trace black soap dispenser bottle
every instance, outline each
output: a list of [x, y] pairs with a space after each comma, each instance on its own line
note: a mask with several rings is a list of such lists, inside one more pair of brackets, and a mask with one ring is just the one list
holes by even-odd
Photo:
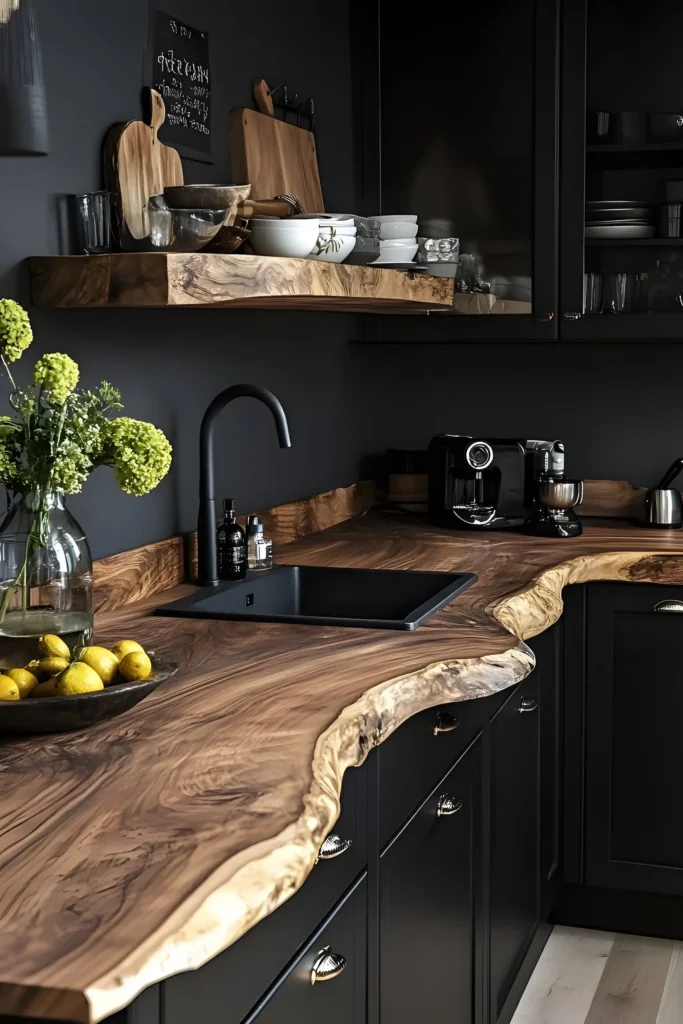
[[223, 519], [218, 528], [217, 536], [218, 573], [220, 579], [224, 581], [237, 581], [245, 578], [247, 569], [247, 549], [245, 532], [237, 522], [234, 499], [223, 499]]

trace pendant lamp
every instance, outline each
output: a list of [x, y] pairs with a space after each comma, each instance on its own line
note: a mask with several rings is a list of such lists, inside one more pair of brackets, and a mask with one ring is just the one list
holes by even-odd
[[47, 117], [41, 53], [37, 33], [34, 0], [0, 0], [0, 155], [17, 156], [46, 155], [48, 151]]

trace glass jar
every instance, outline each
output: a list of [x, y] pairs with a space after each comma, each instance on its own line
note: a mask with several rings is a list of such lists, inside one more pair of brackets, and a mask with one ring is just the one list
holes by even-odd
[[93, 629], [92, 558], [84, 531], [65, 507], [63, 494], [57, 491], [17, 495], [0, 525], [0, 648], [3, 664], [10, 656], [16, 659], [28, 655], [21, 664], [35, 656], [35, 638], [46, 633], [59, 635], [72, 647], [91, 642]]

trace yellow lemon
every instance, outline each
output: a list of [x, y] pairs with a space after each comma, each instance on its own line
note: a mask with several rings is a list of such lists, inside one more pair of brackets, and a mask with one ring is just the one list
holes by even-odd
[[87, 665], [97, 672], [105, 685], [111, 683], [115, 678], [117, 674], [119, 666], [118, 660], [115, 654], [103, 647], [99, 646], [90, 646], [82, 649], [78, 657], [78, 661]]
[[56, 687], [58, 682], [58, 677], [49, 678], [44, 681], [39, 683], [31, 692], [30, 696], [35, 698], [52, 697], [57, 695]]
[[65, 658], [57, 656], [51, 656], [39, 660], [36, 666], [37, 672], [39, 676], [49, 677], [53, 677], [59, 674], [69, 667], [70, 662]]
[[124, 640], [126, 639], [116, 642], [111, 649], [112, 652], [120, 663], [127, 654], [134, 652], [140, 652], [144, 653], [144, 648], [137, 642], [133, 640]]
[[56, 680], [56, 694], [63, 696], [82, 694], [104, 689], [104, 683], [96, 671], [87, 664], [77, 662], [69, 666]]
[[141, 681], [147, 679], [152, 671], [152, 664], [147, 654], [143, 651], [134, 651], [125, 655], [122, 659], [119, 665], [119, 671], [122, 677], [127, 681]]
[[0, 701], [19, 700], [20, 696], [19, 688], [16, 682], [11, 678], [4, 674], [0, 674]]
[[56, 635], [49, 634], [38, 637], [38, 653], [43, 657], [57, 656], [71, 661], [71, 651], [63, 639]]
[[38, 679], [35, 674], [25, 669], [19, 668], [15, 668], [8, 671], [6, 675], [16, 683], [19, 689], [20, 697], [23, 698], [29, 695], [38, 684]]

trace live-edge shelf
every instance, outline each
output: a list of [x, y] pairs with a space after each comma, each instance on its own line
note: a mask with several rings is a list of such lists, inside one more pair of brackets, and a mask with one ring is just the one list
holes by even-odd
[[334, 310], [369, 313], [453, 311], [454, 280], [368, 267], [308, 260], [233, 254], [124, 253], [86, 256], [33, 257], [29, 261], [32, 300], [36, 306], [46, 308], [202, 307]]

